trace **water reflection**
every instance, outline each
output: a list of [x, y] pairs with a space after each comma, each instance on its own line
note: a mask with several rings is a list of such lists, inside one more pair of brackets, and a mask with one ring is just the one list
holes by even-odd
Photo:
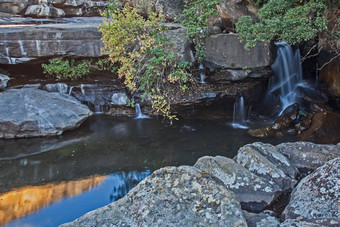
[[14, 189], [6, 193], [0, 195], [0, 225], [6, 224], [14, 220], [22, 217], [33, 212], [43, 208], [64, 198], [65, 197], [73, 197], [82, 193], [88, 190], [101, 183], [105, 180], [106, 176], [93, 176], [86, 179], [67, 182], [63, 182], [56, 184], [48, 184], [40, 186], [26, 186], [18, 189]]
[[[63, 199], [59, 202], [49, 206], [32, 215], [27, 216], [9, 224], [9, 226], [23, 226], [23, 224], [30, 223], [34, 226], [54, 226], [74, 219], [93, 209], [103, 206], [122, 197], [137, 183], [156, 169], [171, 165], [193, 165], [199, 157], [206, 155], [221, 155], [232, 158], [236, 153], [239, 147], [256, 141], [248, 136], [244, 130], [234, 129], [229, 125], [223, 122], [213, 121], [201, 121], [175, 122], [175, 125], [167, 126], [156, 120], [148, 119], [143, 120], [119, 119], [101, 116], [92, 118], [85, 122], [81, 128], [58, 137], [10, 140], [0, 140], [0, 193], [9, 193], [16, 188], [22, 188], [28, 185], [40, 187], [63, 184], [81, 179], [87, 179], [92, 176], [107, 176], [100, 185], [71, 199]], [[262, 141], [276, 144], [288, 140], [284, 137]]]

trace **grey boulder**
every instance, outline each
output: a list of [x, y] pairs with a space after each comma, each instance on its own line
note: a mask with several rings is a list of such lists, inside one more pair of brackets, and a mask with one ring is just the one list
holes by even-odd
[[0, 138], [10, 138], [31, 137], [61, 135], [66, 130], [76, 129], [83, 121], [93, 114], [88, 107], [82, 104], [71, 96], [58, 93], [51, 93], [33, 88], [25, 88], [21, 89], [10, 89], [4, 92], [0, 93]]
[[294, 219], [301, 216], [302, 217], [311, 219], [316, 218], [340, 218], [340, 158], [336, 158], [328, 162], [324, 165], [320, 167], [311, 174], [303, 179], [293, 191], [289, 203], [282, 214], [285, 219]]
[[1, 90], [7, 87], [7, 84], [10, 79], [9, 77], [3, 74], [0, 74], [0, 90]]
[[272, 203], [281, 192], [280, 188], [275, 184], [271, 184], [264, 179], [255, 175], [248, 170], [231, 159], [221, 156], [212, 157], [210, 156], [204, 156], [198, 160], [194, 166], [221, 180], [225, 185], [225, 187], [234, 192], [237, 196], [241, 204], [243, 209], [250, 211], [258, 212], [263, 210]]
[[222, 182], [214, 179], [205, 173], [193, 167], [184, 166], [178, 167], [166, 167], [158, 170], [141, 182], [124, 197], [119, 200], [104, 207], [91, 212], [72, 222], [62, 225], [63, 227], [70, 226], [170, 226], [221, 226], [232, 227], [236, 226], [243, 227], [247, 226], [240, 205], [233, 192], [226, 189]]

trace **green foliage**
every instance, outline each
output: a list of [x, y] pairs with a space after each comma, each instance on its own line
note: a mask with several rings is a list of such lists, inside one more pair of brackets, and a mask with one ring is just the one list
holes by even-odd
[[59, 79], [77, 79], [82, 77], [90, 72], [90, 68], [89, 63], [88, 61], [83, 61], [79, 64], [75, 64], [75, 60], [73, 58], [71, 61], [67, 60], [55, 60], [51, 59], [53, 60], [49, 60], [49, 64], [43, 64], [42, 63], [43, 73], [51, 76], [54, 76]]
[[147, 100], [151, 99], [153, 109], [160, 113], [164, 116], [171, 120], [177, 118], [171, 113], [170, 103], [170, 92], [176, 92], [186, 90], [188, 84], [191, 80], [191, 76], [188, 72], [190, 65], [187, 63], [176, 63], [175, 54], [169, 51], [171, 44], [165, 35], [167, 28], [160, 23], [164, 20], [162, 15], [158, 15], [149, 8], [148, 18], [145, 18], [138, 13], [137, 9], [133, 8], [126, 3], [123, 9], [109, 8], [103, 13], [104, 21], [102, 25], [98, 28], [102, 33], [102, 39], [105, 45], [104, 53], [108, 54], [111, 62], [118, 65], [117, 71], [118, 75], [132, 94], [141, 93], [141, 97]]
[[325, 15], [326, 10], [337, 6], [337, 0], [311, 0], [307, 1], [301, 0], [270, 0], [266, 1], [255, 1], [257, 2], [261, 2], [262, 6], [258, 11], [258, 18], [261, 21], [255, 24], [249, 16], [241, 17], [236, 25], [236, 30], [241, 40], [246, 41], [246, 49], [255, 46], [257, 41], [261, 41], [284, 40], [291, 44], [295, 44], [300, 42], [309, 40], [317, 36], [321, 32], [327, 31], [327, 27], [328, 21]]
[[87, 75], [91, 72], [95, 71], [99, 71], [110, 70], [112, 66], [111, 62], [107, 59], [100, 59], [95, 61], [91, 60], [83, 60], [77, 63], [75, 59], [69, 60], [61, 60], [63, 59], [57, 60], [51, 59], [48, 64], [42, 64], [43, 71], [44, 75], [53, 76], [59, 79], [79, 79]]
[[186, 0], [185, 3], [184, 9], [178, 20], [181, 24], [187, 28], [187, 32], [189, 36], [193, 39], [195, 45], [196, 55], [196, 59], [200, 62], [204, 61], [205, 56], [205, 52], [204, 45], [202, 40], [207, 34], [207, 29], [205, 29], [208, 25], [207, 19], [213, 15], [217, 15], [218, 13], [215, 6], [219, 3], [219, 0]]

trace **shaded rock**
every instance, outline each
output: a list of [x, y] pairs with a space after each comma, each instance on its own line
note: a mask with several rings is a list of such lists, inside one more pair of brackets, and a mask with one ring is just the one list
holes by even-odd
[[289, 203], [282, 214], [285, 219], [294, 219], [301, 216], [305, 218], [340, 218], [340, 186], [339, 182], [340, 176], [340, 158], [336, 158], [328, 162], [314, 171], [313, 173], [303, 179], [293, 191]]
[[340, 98], [340, 59], [338, 58], [337, 58], [323, 68], [320, 72], [319, 76], [319, 80], [327, 85], [328, 89], [332, 95], [333, 96], [339, 98]]
[[308, 142], [295, 142], [293, 143], [283, 143], [276, 146], [278, 152], [286, 156], [290, 163], [300, 169], [310, 169], [314, 170], [319, 167], [323, 165], [328, 161], [333, 159], [339, 157], [340, 153], [340, 145], [326, 145], [316, 144]]
[[300, 218], [298, 219], [289, 219], [281, 223], [280, 227], [334, 227], [332, 226], [336, 227], [340, 225], [340, 218], [320, 218], [310, 219]]
[[281, 189], [283, 191], [293, 188], [296, 183], [295, 178], [297, 176], [298, 172], [297, 168], [291, 164], [287, 158], [279, 152], [277, 150], [273, 145], [257, 142], [255, 143], [246, 145], [240, 148], [237, 155], [234, 159], [239, 164], [243, 166], [254, 174], [258, 176], [262, 177], [272, 184], [278, 185]]
[[303, 100], [304, 102], [311, 103], [317, 103], [324, 104], [328, 102], [329, 101], [328, 96], [315, 89], [313, 89], [308, 87], [298, 86], [295, 91], [295, 95], [297, 99]]
[[48, 92], [32, 88], [27, 88], [23, 89], [13, 89], [0, 93], [0, 138], [11, 138], [30, 137], [45, 136], [60, 135], [66, 130], [70, 130], [76, 128], [87, 118], [92, 115], [92, 112], [86, 107], [70, 96], [57, 93], [48, 93]]
[[0, 74], [0, 90], [1, 90], [7, 87], [7, 84], [10, 79], [9, 77], [3, 74]]
[[275, 217], [275, 213], [269, 210], [267, 210], [257, 214], [244, 211], [243, 212], [248, 225], [248, 227], [279, 227], [280, 225], [280, 224], [279, 220]]
[[38, 17], [61, 17], [65, 16], [65, 12], [61, 9], [56, 8], [52, 6], [50, 6], [46, 4], [42, 4], [38, 5], [30, 5], [27, 9], [25, 13], [25, 16]]
[[170, 30], [165, 33], [165, 35], [173, 45], [172, 46], [169, 51], [172, 51], [175, 55], [176, 60], [180, 62], [182, 61], [186, 61], [190, 63], [194, 62], [195, 58], [194, 57], [193, 51], [191, 48], [191, 42], [189, 38], [185, 29], [177, 29], [173, 30]]
[[273, 59], [270, 49], [270, 45], [266, 43], [260, 43], [255, 47], [248, 51], [244, 49], [244, 44], [239, 42], [238, 35], [234, 34], [218, 34], [209, 36], [204, 40], [206, 56], [205, 65], [211, 68], [222, 68], [222, 67], [234, 69], [240, 69], [249, 67], [251, 68], [268, 66], [272, 63]]
[[212, 178], [206, 174], [193, 167], [184, 166], [178, 167], [166, 167], [156, 171], [141, 182], [124, 197], [119, 200], [104, 207], [91, 212], [78, 219], [73, 222], [62, 225], [63, 226], [122, 226], [228, 226], [232, 227], [237, 226], [247, 226], [245, 221], [238, 201], [233, 193], [227, 190], [221, 182]]
[[303, 132], [300, 136], [300, 140], [304, 141], [308, 141], [316, 143], [325, 144], [336, 143], [340, 141], [340, 114], [333, 112], [319, 112], [314, 114], [311, 124], [310, 128]]
[[220, 0], [219, 3], [219, 8], [218, 6], [219, 13], [222, 18], [227, 19], [233, 22], [234, 23], [236, 23], [240, 17], [245, 16], [251, 16], [253, 19], [256, 18], [256, 14], [257, 10], [250, 2], [251, 1], [241, 0]]
[[280, 130], [289, 128], [292, 124], [292, 122], [296, 120], [297, 118], [297, 116], [299, 107], [300, 106], [296, 103], [289, 106], [284, 110], [280, 116], [276, 118], [276, 119], [271, 127], [275, 130]]
[[18, 14], [22, 12], [28, 5], [32, 3], [32, 0], [0, 0], [0, 12], [12, 14]]
[[249, 211], [253, 211], [257, 212], [263, 210], [277, 197], [280, 192], [280, 188], [274, 183], [271, 184], [264, 179], [252, 173], [248, 170], [231, 159], [225, 157], [219, 156], [214, 157], [206, 156], [199, 159], [194, 166], [221, 180], [229, 190], [232, 190], [237, 196], [241, 204], [242, 208]]
[[63, 94], [67, 94], [68, 92], [68, 85], [64, 83], [57, 83], [55, 84], [47, 84], [45, 85], [45, 89], [49, 92], [57, 92]]
[[184, 0], [174, 0], [170, 1], [164, 0], [157, 0], [156, 5], [155, 3], [156, 10], [157, 12], [161, 12], [166, 18], [167, 20], [172, 21], [178, 18], [179, 15], [181, 14], [184, 7]]
[[311, 112], [313, 113], [320, 112], [333, 111], [333, 108], [325, 104], [319, 104], [313, 103], [311, 106]]
[[33, 25], [29, 26], [17, 26], [1, 27], [0, 30], [0, 63], [5, 64], [16, 64], [22, 62], [40, 58], [43, 59], [61, 56], [78, 57], [102, 57], [101, 50], [104, 46], [101, 40], [101, 34], [97, 28], [98, 24], [101, 22], [101, 18], [92, 18], [78, 23], [56, 24]]

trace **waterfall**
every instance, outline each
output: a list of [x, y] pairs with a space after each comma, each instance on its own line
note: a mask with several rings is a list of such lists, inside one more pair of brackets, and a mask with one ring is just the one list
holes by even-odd
[[136, 115], [134, 119], [148, 119], [151, 118], [147, 116], [142, 113], [141, 108], [139, 103], [136, 103], [135, 106], [136, 111]]
[[272, 66], [272, 68], [274, 75], [271, 79], [269, 85], [268, 95], [275, 99], [275, 98], [279, 98], [280, 103], [281, 107], [281, 111], [290, 105], [296, 103], [295, 96], [295, 89], [299, 86], [302, 81], [302, 70], [300, 58], [300, 52], [297, 47], [294, 51], [290, 45], [285, 42], [277, 42], [274, 44], [278, 47], [277, 54], [275, 61]]
[[68, 95], [72, 95], [72, 93], [74, 86], [70, 86], [69, 88]]
[[247, 115], [247, 111], [244, 103], [244, 99], [243, 96], [238, 96], [240, 97], [237, 97], [234, 104], [233, 117], [233, 121], [232, 126], [235, 128], [248, 129], [248, 126], [244, 125], [247, 123], [247, 116], [249, 116], [250, 114], [250, 107], [248, 110], [248, 115]]
[[204, 67], [202, 63], [199, 65], [200, 78], [200, 82], [201, 84], [205, 84], [205, 78]]

